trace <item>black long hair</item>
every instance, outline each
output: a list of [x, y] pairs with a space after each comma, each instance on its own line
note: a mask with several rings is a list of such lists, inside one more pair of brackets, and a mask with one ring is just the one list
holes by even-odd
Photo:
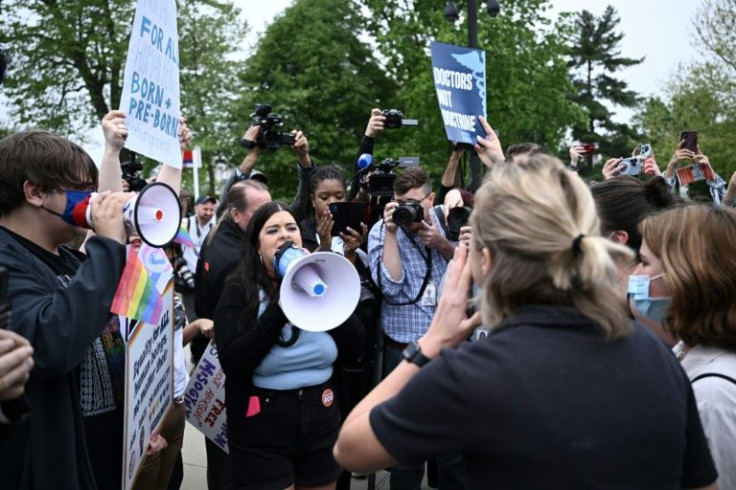
[[274, 214], [284, 211], [288, 212], [296, 219], [293, 212], [286, 203], [276, 201], [263, 204], [252, 216], [245, 233], [245, 244], [239, 265], [229, 279], [230, 283], [235, 285], [245, 293], [243, 298], [245, 306], [244, 313], [239, 326], [241, 330], [244, 322], [253, 321], [257, 314], [260, 302], [258, 290], [262, 289], [272, 301], [278, 301], [279, 284], [268, 273], [259, 253], [260, 244], [259, 235], [265, 224]]

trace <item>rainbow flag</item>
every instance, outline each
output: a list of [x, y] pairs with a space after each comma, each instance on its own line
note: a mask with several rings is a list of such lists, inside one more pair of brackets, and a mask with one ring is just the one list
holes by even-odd
[[129, 318], [155, 325], [159, 323], [163, 307], [163, 298], [158, 292], [136, 251], [129, 245], [127, 261], [111, 307], [111, 312]]
[[182, 224], [177, 234], [174, 239], [174, 243], [176, 243], [195, 248], [196, 251], [196, 246], [191, 237], [184, 226]]

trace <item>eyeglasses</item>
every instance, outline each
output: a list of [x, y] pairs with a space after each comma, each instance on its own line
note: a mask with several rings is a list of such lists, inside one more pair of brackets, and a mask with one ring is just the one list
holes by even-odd
[[394, 199], [396, 203], [397, 201], [400, 205], [401, 204], [408, 202], [413, 202], [418, 204], [427, 199], [432, 193], [431, 190], [430, 192], [420, 199], [418, 200], [410, 198], [405, 200]]

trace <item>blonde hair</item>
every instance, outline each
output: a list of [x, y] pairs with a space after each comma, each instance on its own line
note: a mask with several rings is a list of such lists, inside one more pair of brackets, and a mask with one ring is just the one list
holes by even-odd
[[525, 305], [542, 304], [574, 307], [598, 324], [609, 339], [626, 336], [631, 328], [623, 295], [618, 288], [616, 261], [633, 259], [633, 251], [599, 236], [599, 222], [590, 190], [576, 174], [568, 171], [558, 159], [544, 154], [536, 154], [520, 159], [515, 163], [505, 163], [494, 165], [484, 184], [476, 193], [475, 208], [471, 218], [472, 236], [478, 249], [489, 248], [493, 266], [483, 285], [481, 304], [484, 325], [495, 327]]
[[736, 211], [704, 205], [691, 205], [672, 209], [648, 216], [640, 225], [642, 235], [651, 251], [662, 260], [664, 274], [663, 280], [672, 298], [672, 303], [666, 314], [665, 327], [689, 346], [700, 344], [720, 347], [732, 350], [736, 349], [736, 302], [734, 296], [736, 289], [736, 255], [733, 248], [736, 243]]

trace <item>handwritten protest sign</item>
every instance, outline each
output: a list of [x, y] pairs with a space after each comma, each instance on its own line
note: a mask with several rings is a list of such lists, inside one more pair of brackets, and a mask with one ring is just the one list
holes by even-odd
[[138, 0], [125, 67], [120, 109], [126, 113], [126, 124], [129, 134], [125, 144], [128, 149], [180, 169], [182, 164], [178, 136], [180, 108], [179, 58], [175, 0]]
[[433, 42], [431, 48], [433, 79], [448, 140], [468, 144], [475, 144], [477, 135], [485, 137], [485, 133], [478, 119], [478, 115], [486, 116], [486, 84], [485, 51]]
[[158, 429], [172, 404], [173, 382], [173, 295], [174, 289], [173, 280], [170, 280], [163, 296], [163, 311], [158, 325], [139, 322], [130, 334], [126, 350], [125, 389], [125, 416], [123, 478], [123, 489], [132, 488], [149, 444], [151, 433]]
[[212, 341], [193, 372], [185, 393], [184, 400], [187, 421], [200, 431], [222, 449], [228, 453], [226, 429], [225, 393], [224, 388], [225, 375], [220, 365], [216, 347]]

